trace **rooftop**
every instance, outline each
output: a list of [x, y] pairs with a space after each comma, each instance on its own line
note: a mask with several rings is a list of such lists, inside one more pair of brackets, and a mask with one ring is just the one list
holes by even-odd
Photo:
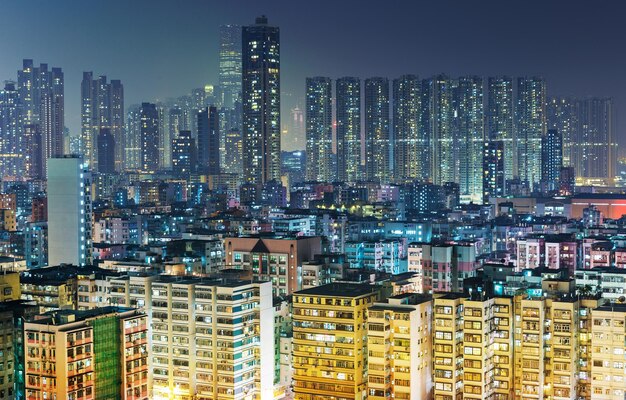
[[333, 283], [324, 285], [302, 290], [295, 293], [297, 295], [313, 295], [322, 296], [345, 297], [355, 298], [367, 295], [378, 291], [378, 287], [367, 284], [339, 283]]

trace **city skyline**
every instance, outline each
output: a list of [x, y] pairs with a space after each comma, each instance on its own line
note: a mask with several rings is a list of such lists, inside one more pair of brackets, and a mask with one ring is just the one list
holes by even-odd
[[[611, 56], [611, 49], [617, 48], [619, 35], [617, 16], [622, 6], [618, 4], [603, 4], [588, 11], [581, 3], [534, 3], [542, 11], [532, 14], [532, 4], [516, 11], [520, 18], [511, 18], [505, 10], [499, 11], [487, 5], [480, 12], [460, 3], [407, 5], [375, 13], [366, 7], [354, 9], [355, 18], [346, 18], [350, 4], [333, 5], [335, 12], [323, 14], [324, 5], [301, 14], [295, 6], [285, 2], [249, 3], [247, 7], [225, 4], [218, 9], [199, 2], [191, 2], [171, 14], [173, 3], [161, 2], [149, 10], [141, 6], [141, 1], [133, 4], [117, 3], [112, 7], [96, 4], [77, 6], [73, 12], [102, 15], [86, 22], [43, 3], [38, 8], [27, 9], [17, 2], [5, 2], [6, 14], [15, 16], [0, 28], [0, 34], [7, 39], [0, 43], [0, 50], [5, 55], [0, 62], [0, 79], [13, 80], [23, 58], [46, 61], [65, 70], [66, 123], [72, 135], [80, 134], [80, 84], [82, 72], [91, 70], [121, 80], [124, 84], [126, 105], [138, 104], [181, 95], [196, 87], [218, 83], [220, 25], [246, 25], [257, 15], [266, 14], [275, 25], [280, 26], [285, 38], [282, 44], [282, 112], [285, 116], [294, 107], [304, 108], [305, 78], [311, 76], [355, 76], [365, 79], [372, 76], [383, 76], [391, 80], [405, 74], [415, 74], [422, 77], [444, 73], [454, 76], [477, 75], [485, 79], [489, 76], [542, 76], [548, 84], [548, 96], [614, 97], [617, 115], [625, 109], [626, 82], [619, 77], [626, 60]], [[428, 18], [419, 19], [419, 24], [411, 22], [411, 17], [439, 12], [445, 10], [454, 29], [441, 31], [438, 40], [425, 40], [436, 26]], [[19, 27], [16, 22], [30, 17], [40, 28], [59, 40], [46, 43], [36, 39], [28, 32], [18, 35]], [[329, 22], [346, 24], [361, 35], [358, 40], [335, 29], [320, 33], [321, 38], [311, 34], [320, 18], [327, 18]], [[306, 139], [288, 134], [282, 139], [285, 150], [304, 149]], [[475, 42], [471, 45], [448, 31], [463, 30], [472, 27]], [[139, 12], [146, 13], [146, 20], [162, 21], [167, 14], [175, 15], [175, 21], [150, 25], [137, 18]], [[375, 22], [375, 17], [385, 29], [357, 29], [360, 20]], [[103, 21], [115, 18], [117, 29], [110, 32]], [[187, 19], [185, 31], [171, 29]], [[533, 20], [533, 30], [528, 30], [522, 21]], [[622, 145], [624, 140], [618, 123], [617, 135]], [[581, 22], [586, 22], [587, 29], [576, 29]], [[376, 52], [364, 50], [371, 43]], [[287, 127], [288, 119], [283, 118], [283, 127]], [[333, 59], [334, 63], [325, 63], [323, 59]], [[494, 30], [504, 34], [493, 35]]]

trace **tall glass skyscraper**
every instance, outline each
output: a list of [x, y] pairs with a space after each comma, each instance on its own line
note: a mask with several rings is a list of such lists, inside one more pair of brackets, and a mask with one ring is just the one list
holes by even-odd
[[488, 93], [487, 122], [486, 140], [491, 141], [501, 141], [503, 148], [504, 170], [504, 180], [510, 180], [518, 175], [514, 169], [516, 165], [516, 148], [514, 138], [514, 118], [513, 95], [513, 80], [509, 77], [503, 76], [501, 77], [490, 77], [488, 80]]
[[483, 199], [483, 166], [484, 130], [483, 81], [481, 77], [460, 77], [455, 91], [454, 106], [455, 124], [454, 122], [455, 137], [457, 142], [459, 171], [459, 181], [461, 201], [468, 202], [481, 203]]
[[123, 158], [124, 101], [123, 86], [119, 80], [112, 80], [109, 84], [105, 75], [93, 80], [93, 72], [83, 72], [83, 79], [81, 83], [81, 136], [82, 152], [85, 160], [93, 170], [98, 170], [97, 139], [101, 129], [109, 129], [114, 143], [115, 170], [121, 170]]
[[428, 141], [421, 127], [421, 82], [416, 75], [405, 75], [393, 81], [393, 121], [394, 143], [394, 177], [396, 182], [404, 182], [418, 179], [422, 180], [427, 178], [429, 169]]
[[235, 101], [241, 96], [242, 80], [242, 31], [240, 25], [222, 25], [219, 29], [220, 39], [219, 62], [219, 84], [221, 92], [221, 103], [222, 107], [233, 108]]
[[546, 88], [545, 81], [539, 77], [522, 77], [518, 78], [517, 111], [516, 141], [517, 145], [517, 169], [519, 177], [523, 182], [527, 182], [532, 191], [541, 179], [541, 140], [546, 131]]
[[127, 114], [127, 125], [126, 134], [124, 138], [125, 147], [124, 148], [124, 169], [129, 170], [137, 170], [141, 169], [141, 151], [142, 147], [141, 134], [141, 107], [138, 105], [133, 105], [129, 107]]
[[361, 179], [361, 94], [360, 79], [353, 77], [345, 77], [336, 80], [336, 108], [337, 162], [337, 179], [342, 182], [355, 182]]
[[390, 154], [389, 109], [389, 83], [387, 78], [376, 77], [365, 80], [365, 142], [366, 146], [365, 161], [366, 180], [384, 183], [388, 183], [390, 179], [390, 169], [389, 160]]
[[255, 25], [245, 26], [242, 31], [242, 88], [243, 110], [243, 168], [245, 183], [262, 186], [268, 181], [280, 179], [281, 172], [280, 152], [281, 154], [280, 131], [280, 63], [279, 28], [268, 25], [267, 17], [263, 16], [256, 19]]
[[306, 137], [306, 153], [307, 157], [306, 168], [306, 181], [329, 182], [333, 179], [331, 159], [332, 153], [332, 83], [330, 78], [324, 77], [306, 78], [306, 119], [305, 123]]

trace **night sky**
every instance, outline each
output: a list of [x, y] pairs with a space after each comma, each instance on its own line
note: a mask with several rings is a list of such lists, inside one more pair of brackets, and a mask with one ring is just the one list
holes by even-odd
[[[423, 77], [443, 72], [453, 76], [472, 74], [484, 76], [505, 74], [513, 76], [539, 74], [547, 79], [548, 95], [609, 96], [615, 98], [618, 123], [616, 131], [622, 145], [626, 145], [620, 115], [626, 111], [626, 3], [621, 1], [408, 1], [404, 2], [372, 0], [350, 1], [250, 1], [228, 0], [218, 1], [41, 1], [1, 0], [0, 5], [0, 80], [15, 80], [23, 58], [62, 67], [65, 73], [66, 124], [74, 135], [80, 130], [80, 82], [83, 70], [93, 70], [96, 75], [104, 74], [110, 79], [121, 79], [125, 87], [125, 105], [186, 94], [193, 88], [217, 82], [218, 48], [218, 25], [227, 23], [250, 24], [258, 14], [267, 14], [270, 23], [281, 27], [281, 81], [283, 92], [283, 123], [288, 122], [290, 109], [297, 104], [303, 105], [304, 82], [305, 76], [385, 76], [392, 78], [404, 73], [415, 73]], [[304, 139], [288, 136], [282, 139], [286, 150], [304, 147]]]

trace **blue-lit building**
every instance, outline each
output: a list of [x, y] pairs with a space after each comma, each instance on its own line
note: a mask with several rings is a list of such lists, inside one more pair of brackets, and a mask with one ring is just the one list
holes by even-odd
[[559, 189], [560, 173], [563, 166], [563, 146], [561, 133], [554, 129], [549, 129], [542, 139], [541, 156], [542, 154], [541, 160], [542, 182], [546, 185], [548, 190], [553, 191]]

